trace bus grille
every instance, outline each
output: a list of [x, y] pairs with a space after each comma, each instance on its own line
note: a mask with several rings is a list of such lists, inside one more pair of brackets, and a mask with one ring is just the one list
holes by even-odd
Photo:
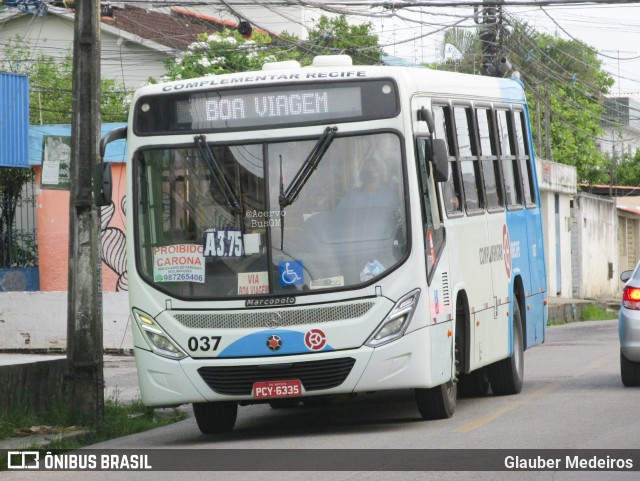
[[199, 368], [198, 372], [202, 378], [212, 390], [220, 394], [231, 395], [252, 395], [253, 382], [300, 379], [305, 390], [309, 391], [334, 388], [342, 384], [349, 374], [355, 362], [354, 358], [342, 358], [337, 359], [280, 364], [218, 367], [207, 366]]
[[293, 308], [277, 310], [263, 310], [232, 312], [200, 313], [191, 313], [179, 312], [174, 314], [175, 319], [183, 325], [190, 328], [211, 329], [256, 328], [270, 328], [322, 323], [351, 319], [363, 316], [373, 307], [374, 302], [360, 302], [358, 303], [344, 304], [320, 307], [295, 309]]

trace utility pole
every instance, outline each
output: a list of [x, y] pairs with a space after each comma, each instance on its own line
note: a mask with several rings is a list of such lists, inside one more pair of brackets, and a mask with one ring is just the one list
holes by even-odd
[[100, 0], [77, 0], [74, 23], [72, 103], [71, 170], [68, 296], [67, 368], [66, 391], [70, 409], [86, 422], [95, 423], [103, 418], [104, 411], [103, 345], [100, 238], [100, 213], [92, 198], [92, 172], [99, 156], [100, 124]]
[[[497, 40], [497, 8], [493, 5], [483, 6], [479, 12], [476, 6], [474, 10], [474, 20], [476, 24], [480, 25], [480, 30], [479, 37], [481, 42], [482, 60], [482, 75], [491, 76], [495, 76], [495, 67]], [[488, 3], [486, 0], [482, 3]]]

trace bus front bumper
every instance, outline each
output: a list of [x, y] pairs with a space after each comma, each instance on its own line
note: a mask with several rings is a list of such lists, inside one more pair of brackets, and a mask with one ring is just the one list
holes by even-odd
[[[177, 361], [164, 358], [144, 349], [136, 348], [135, 352], [142, 402], [148, 406], [173, 406], [192, 402], [236, 401], [247, 403], [255, 401], [252, 389], [252, 373], [259, 372], [261, 381], [270, 380], [266, 372], [280, 370], [285, 372], [291, 366], [309, 365], [306, 363], [323, 362], [328, 374], [338, 374], [330, 372], [333, 367], [337, 370], [348, 359], [354, 359], [353, 365], [344, 379], [333, 387], [309, 390], [304, 387], [301, 397], [412, 388], [424, 388], [436, 386], [451, 379], [452, 351], [449, 322], [414, 331], [391, 343], [375, 348], [363, 346], [358, 349], [264, 358], [209, 359], [187, 358]], [[213, 368], [220, 369], [223, 378], [229, 382], [214, 390], [205, 380], [199, 371]], [[231, 389], [236, 381], [244, 386], [239, 392], [220, 394]], [[236, 375], [232, 369], [240, 369], [241, 374]], [[274, 380], [282, 380], [283, 376], [277, 375]]]

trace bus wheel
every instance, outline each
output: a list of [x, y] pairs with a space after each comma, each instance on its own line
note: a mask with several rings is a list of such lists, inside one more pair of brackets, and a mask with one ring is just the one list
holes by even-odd
[[415, 389], [415, 395], [418, 408], [423, 419], [428, 420], [443, 419], [450, 418], [455, 411], [457, 400], [457, 386], [456, 382], [452, 380], [444, 384], [431, 388], [419, 388]]
[[524, 371], [523, 339], [521, 317], [519, 304], [516, 299], [514, 302], [513, 323], [513, 353], [511, 357], [497, 362], [489, 366], [489, 379], [492, 390], [495, 395], [506, 395], [517, 394], [521, 391], [523, 379]]
[[193, 408], [198, 427], [203, 434], [211, 434], [231, 432], [234, 427], [237, 415], [237, 411], [238, 407], [236, 402], [230, 401], [223, 401], [220, 402], [193, 403]]
[[461, 397], [482, 397], [488, 394], [490, 384], [488, 370], [485, 366], [468, 374], [462, 375], [458, 383], [458, 395]]

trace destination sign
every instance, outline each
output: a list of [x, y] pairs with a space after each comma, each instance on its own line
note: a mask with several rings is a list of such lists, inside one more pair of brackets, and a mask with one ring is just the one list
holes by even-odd
[[394, 117], [400, 113], [397, 89], [394, 82], [388, 79], [371, 80], [283, 84], [255, 87], [214, 88], [205, 90], [174, 91], [141, 97], [135, 105], [134, 126], [136, 135], [153, 135], [192, 132], [208, 132], [311, 125], [369, 120]]
[[177, 102], [177, 124], [189, 124], [194, 129], [217, 129], [297, 122], [315, 121], [320, 120], [358, 118], [362, 115], [362, 106], [361, 89], [357, 87], [341, 87], [343, 88], [302, 90], [291, 92], [263, 93], [209, 92], [205, 94], [192, 94], [189, 100]]

